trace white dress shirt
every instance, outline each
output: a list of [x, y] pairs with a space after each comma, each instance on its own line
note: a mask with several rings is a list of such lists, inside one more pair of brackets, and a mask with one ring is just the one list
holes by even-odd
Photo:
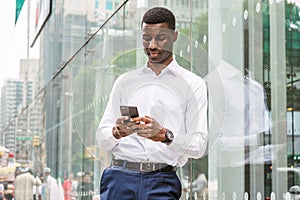
[[[177, 62], [174, 60], [157, 76], [146, 64], [142, 67], [119, 76], [112, 89], [108, 103], [96, 133], [96, 136], [101, 149], [111, 150], [115, 158], [136, 162], [145, 162], [166, 163], [175, 166], [181, 166], [185, 164], [188, 158], [199, 158], [204, 155], [206, 149], [207, 139], [207, 92], [205, 83], [202, 78], [179, 66]], [[140, 116], [147, 115], [156, 119], [162, 127], [166, 128], [172, 131], [174, 135], [174, 141], [169, 145], [144, 138], [134, 133], [129, 136], [117, 139], [112, 135], [112, 129], [117, 119], [121, 116], [120, 109], [121, 105], [137, 106]]]

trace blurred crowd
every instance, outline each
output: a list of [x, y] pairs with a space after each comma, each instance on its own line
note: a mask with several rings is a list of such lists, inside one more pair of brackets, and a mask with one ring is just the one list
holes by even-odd
[[51, 169], [47, 167], [44, 170], [43, 175], [36, 174], [29, 168], [19, 168], [16, 172], [16, 177], [13, 182], [1, 181], [0, 184], [0, 200], [93, 200], [93, 196], [95, 195], [93, 182], [92, 181], [90, 172], [79, 172], [74, 178], [74, 173], [72, 172], [66, 174], [63, 180], [54, 178], [51, 174]]

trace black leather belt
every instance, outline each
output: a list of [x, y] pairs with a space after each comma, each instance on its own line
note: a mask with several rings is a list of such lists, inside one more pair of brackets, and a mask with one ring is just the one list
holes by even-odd
[[178, 170], [176, 169], [178, 168], [164, 163], [160, 163], [142, 162], [129, 162], [131, 161], [113, 159], [111, 165], [113, 166], [117, 166], [122, 167], [125, 169], [142, 172], [170, 172]]

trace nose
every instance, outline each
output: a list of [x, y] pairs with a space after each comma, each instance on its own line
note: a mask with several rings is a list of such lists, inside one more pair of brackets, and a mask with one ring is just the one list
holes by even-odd
[[149, 48], [152, 49], [156, 49], [158, 47], [158, 43], [156, 39], [154, 38], [152, 38], [149, 42]]

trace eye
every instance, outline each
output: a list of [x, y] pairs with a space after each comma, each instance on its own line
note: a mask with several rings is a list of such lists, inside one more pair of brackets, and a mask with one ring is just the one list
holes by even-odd
[[147, 41], [151, 41], [151, 39], [152, 39], [150, 35], [143, 35], [143, 40]]
[[157, 38], [156, 36], [157, 40], [158, 40], [162, 41], [168, 38], [167, 37], [165, 34], [159, 34], [158, 36], [157, 34]]

